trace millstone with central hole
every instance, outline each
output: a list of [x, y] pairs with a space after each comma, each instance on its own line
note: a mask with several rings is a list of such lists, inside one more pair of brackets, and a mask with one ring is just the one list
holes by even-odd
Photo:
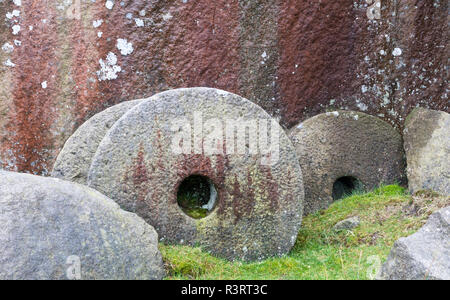
[[[154, 96], [133, 108], [114, 124], [101, 143], [92, 162], [87, 184], [118, 202], [124, 209], [137, 213], [156, 229], [162, 241], [171, 244], [199, 245], [211, 253], [229, 259], [256, 260], [286, 254], [295, 243], [302, 217], [303, 188], [300, 169], [294, 148], [281, 128], [262, 108], [239, 96], [219, 90], [206, 88], [193, 88], [168, 91]], [[240, 126], [256, 121], [258, 131], [258, 145], [268, 138], [270, 147], [258, 147], [256, 152], [250, 137], [255, 133], [252, 126]], [[236, 126], [231, 128], [235, 136], [226, 136], [226, 122]], [[238, 131], [243, 132], [244, 140], [238, 138]], [[225, 137], [234, 143], [227, 144]], [[213, 135], [222, 139], [209, 138]]]
[[405, 165], [402, 139], [399, 133], [387, 123], [377, 118], [360, 112], [346, 111], [338, 111], [321, 114], [305, 121], [290, 131], [290, 137], [296, 149], [302, 170], [305, 189], [304, 213], [309, 214], [328, 207], [333, 202], [358, 191], [373, 189], [382, 184], [404, 183], [405, 179], [404, 173]]

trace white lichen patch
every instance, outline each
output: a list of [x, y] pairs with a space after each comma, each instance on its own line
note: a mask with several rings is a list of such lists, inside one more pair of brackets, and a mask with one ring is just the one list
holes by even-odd
[[4, 63], [5, 66], [10, 67], [15, 67], [16, 65], [9, 59], [7, 59]]
[[21, 46], [22, 42], [18, 40], [14, 40], [14, 44], [17, 46]]
[[392, 53], [394, 56], [398, 56], [402, 55], [402, 50], [399, 48], [395, 48]]
[[21, 0], [13, 0], [13, 3], [17, 6], [21, 6], [22, 4]]
[[98, 38], [101, 38], [103, 34], [104, 33], [100, 31], [98, 32], [97, 33]]
[[106, 8], [111, 10], [114, 6], [114, 2], [110, 0], [107, 0], [105, 4]]
[[8, 19], [12, 19], [14, 17], [19, 17], [20, 15], [20, 11], [18, 10], [14, 10], [11, 12], [7, 12], [6, 14], [6, 18]]
[[1, 49], [6, 53], [10, 53], [14, 50], [14, 46], [11, 44], [7, 42], [7, 43], [4, 44]]
[[173, 17], [169, 11], [167, 14], [162, 15], [162, 17], [164, 21], [168, 21], [172, 19]]
[[12, 33], [13, 35], [17, 35], [20, 31], [21, 29], [20, 25], [14, 25], [12, 28]]
[[117, 39], [116, 47], [120, 52], [121, 54], [125, 56], [131, 54], [134, 50], [132, 44], [125, 39]]
[[144, 21], [142, 19], [136, 18], [135, 17], [135, 22], [137, 27], [143, 27], [144, 25]]
[[118, 75], [116, 74], [121, 71], [121, 67], [117, 65], [117, 57], [113, 52], [109, 52], [107, 56], [105, 61], [102, 59], [99, 60], [100, 65], [101, 69], [97, 71], [97, 74], [99, 81], [112, 80], [117, 79]]
[[358, 108], [362, 111], [367, 111], [368, 107], [367, 105], [359, 101], [357, 101], [357, 104], [356, 104]]
[[103, 21], [104, 20], [100, 19], [98, 20], [94, 20], [93, 23], [93, 27], [96, 28], [100, 27], [102, 25]]
[[44, 89], [46, 89], [48, 85], [47, 86], [47, 81], [43, 81], [41, 84], [41, 87]]

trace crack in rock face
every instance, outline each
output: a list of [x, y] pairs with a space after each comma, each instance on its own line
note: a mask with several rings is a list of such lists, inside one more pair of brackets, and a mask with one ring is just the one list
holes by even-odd
[[[100, 144], [92, 161], [88, 177], [88, 184], [116, 201], [126, 210], [136, 213], [157, 229], [161, 241], [171, 244], [199, 245], [209, 252], [228, 259], [257, 260], [285, 254], [293, 247], [301, 223], [303, 194], [302, 176], [294, 148], [282, 129], [264, 110], [244, 98], [220, 90], [203, 88], [173, 90], [155, 95], [132, 108], [117, 121], [107, 133]], [[191, 176], [201, 176], [214, 186], [216, 201], [206, 215], [199, 219], [191, 218], [179, 205], [178, 198], [180, 189], [186, 194], [196, 194], [196, 190], [186, 191], [185, 181]], [[259, 149], [254, 148], [253, 139], [255, 133], [262, 142], [270, 139], [272, 151], [262, 152], [263, 144], [259, 144]], [[210, 202], [201, 204], [206, 208]], [[256, 123], [260, 128], [251, 126]]]

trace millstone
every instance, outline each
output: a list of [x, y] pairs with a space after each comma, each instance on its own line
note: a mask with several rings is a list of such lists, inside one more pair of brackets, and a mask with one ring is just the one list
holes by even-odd
[[114, 201], [87, 187], [58, 179], [40, 177], [32, 175], [0, 171], [0, 279], [28, 280], [33, 279], [45, 280], [64, 279], [162, 279], [164, 272], [162, 258], [157, 246], [158, 240], [156, 231], [137, 215], [121, 210]]
[[[239, 96], [219, 90], [206, 88], [174, 90], [155, 95], [129, 111], [117, 121], [102, 141], [93, 160], [88, 179], [88, 184], [118, 202], [124, 209], [135, 212], [156, 228], [162, 241], [168, 243], [199, 245], [211, 253], [229, 259], [256, 260], [287, 253], [294, 245], [301, 222], [302, 211], [303, 189], [301, 172], [293, 146], [279, 125], [260, 107]], [[211, 184], [217, 198], [215, 204], [208, 203], [211, 210], [207, 216], [201, 219], [190, 218], [178, 205], [177, 196], [178, 187], [192, 175], [205, 177]], [[236, 150], [224, 141], [207, 139], [212, 130], [222, 137], [226, 135], [219, 128], [229, 122], [242, 131], [242, 120], [250, 122], [255, 119], [260, 129], [266, 124], [270, 128], [265, 133], [272, 138], [272, 150], [264, 152], [260, 149], [252, 153], [251, 130], [247, 132], [247, 142], [237, 143], [237, 134], [229, 140], [237, 145]], [[183, 139], [178, 140], [177, 135], [187, 131]], [[208, 125], [215, 123], [217, 131]], [[180, 145], [186, 151], [176, 150]], [[192, 148], [185, 149], [186, 144]]]
[[94, 155], [101, 141], [107, 132], [118, 119], [131, 108], [140, 103], [141, 100], [123, 102], [107, 109], [95, 115], [78, 128], [72, 136], [67, 141], [58, 156], [53, 168], [52, 177], [64, 179], [86, 185], [88, 172]]
[[309, 214], [328, 207], [332, 202], [356, 190], [370, 190], [381, 184], [403, 183], [405, 163], [401, 135], [387, 123], [375, 117], [363, 113], [350, 111], [336, 111], [319, 115], [307, 120], [291, 130], [289, 135], [296, 149], [303, 175], [303, 180], [305, 187], [305, 194], [304, 213]]

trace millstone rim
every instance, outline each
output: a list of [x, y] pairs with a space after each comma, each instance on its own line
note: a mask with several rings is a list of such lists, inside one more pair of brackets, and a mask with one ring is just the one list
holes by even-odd
[[[167, 121], [176, 116], [186, 116], [189, 112], [197, 110], [204, 112], [204, 118], [227, 116], [235, 116], [270, 118], [260, 107], [239, 96], [219, 90], [206, 88], [194, 88], [173, 90], [155, 95], [132, 109], [114, 124], [101, 143], [93, 160], [89, 174], [88, 184], [118, 202], [124, 209], [135, 212], [156, 228], [162, 241], [169, 243], [200, 245], [210, 252], [229, 259], [255, 260], [287, 253], [294, 244], [301, 223], [303, 191], [300, 169], [291, 143], [280, 127], [280, 158], [277, 164], [269, 168], [258, 164], [259, 157], [249, 156], [182, 154], [175, 157], [167, 151], [170, 143], [167, 138], [168, 126]], [[218, 196], [217, 207], [204, 219], [194, 220], [182, 212], [177, 203], [176, 194], [176, 187], [185, 178], [193, 174], [199, 174], [212, 180], [217, 188]], [[103, 177], [107, 169], [114, 173], [110, 178]], [[255, 201], [246, 200], [248, 195], [256, 195]], [[257, 233], [256, 237], [245, 236]], [[121, 172], [115, 170], [126, 170]]]

